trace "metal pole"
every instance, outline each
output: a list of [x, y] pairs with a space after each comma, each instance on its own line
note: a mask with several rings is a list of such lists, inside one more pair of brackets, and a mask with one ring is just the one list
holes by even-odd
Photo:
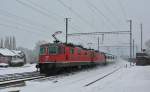
[[68, 18], [65, 18], [66, 24], [66, 45], [68, 41]]
[[102, 45], [104, 41], [104, 34], [102, 34]]
[[140, 27], [141, 25], [141, 53], [143, 50], [143, 27], [141, 23]]
[[100, 42], [99, 41], [99, 36], [98, 39], [98, 52], [99, 50], [99, 46], [100, 48], [99, 44]]
[[133, 59], [134, 57], [134, 50], [135, 44], [134, 46], [135, 42], [134, 44], [134, 38], [133, 41]]
[[132, 53], [132, 20], [129, 20], [130, 24], [130, 65], [131, 65]]

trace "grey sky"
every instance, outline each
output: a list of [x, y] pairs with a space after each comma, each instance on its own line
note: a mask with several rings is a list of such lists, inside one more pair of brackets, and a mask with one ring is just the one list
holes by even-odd
[[[71, 21], [69, 23], [69, 33], [83, 32], [108, 31], [113, 31], [122, 30], [124, 31], [129, 30], [129, 23], [126, 21], [129, 19], [133, 19], [133, 35], [137, 44], [141, 43], [140, 42], [140, 29], [139, 25], [142, 21], [144, 29], [144, 42], [149, 39], [150, 31], [149, 33], [150, 25], [149, 27], [150, 21], [150, 0], [17, 0], [26, 3], [33, 6], [33, 7], [26, 6], [20, 3], [15, 0], [0, 0], [0, 38], [5, 36], [14, 35], [16, 38], [17, 42], [17, 46], [22, 46], [28, 48], [32, 48], [34, 47], [36, 42], [40, 40], [44, 40], [51, 41], [52, 43], [53, 40], [51, 36], [55, 31], [63, 31], [63, 33], [65, 33], [65, 23], [64, 18], [67, 17], [71, 18]], [[74, 43], [86, 45], [89, 42], [94, 42], [93, 47], [96, 48], [96, 42], [97, 36], [84, 36], [80, 37], [70, 37], [70, 42], [74, 42]], [[112, 36], [109, 35], [105, 37], [106, 43], [113, 44], [126, 43], [130, 42], [127, 40], [129, 40], [128, 36], [110, 35]], [[65, 39], [64, 34], [57, 36], [63, 41], [65, 41]], [[101, 10], [98, 12], [91, 4], [95, 5], [98, 10]], [[33, 3], [37, 4], [39, 6], [35, 6], [34, 7]], [[64, 2], [67, 6], [65, 8], [63, 4]], [[43, 10], [38, 7], [40, 6], [45, 9]], [[104, 14], [102, 15], [101, 13], [100, 15], [100, 11]], [[36, 11], [35, 8], [39, 8]], [[7, 14], [10, 13], [14, 15]], [[63, 1], [61, 2], [58, 1]], [[41, 10], [40, 12], [39, 9]]]

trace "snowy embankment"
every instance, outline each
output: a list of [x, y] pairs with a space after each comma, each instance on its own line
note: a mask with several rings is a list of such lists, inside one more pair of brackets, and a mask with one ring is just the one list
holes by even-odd
[[[26, 82], [26, 86], [25, 87], [17, 88], [6, 89], [1, 92], [7, 92], [9, 90], [20, 90], [22, 92], [43, 92], [41, 91], [48, 92], [90, 92], [94, 90], [95, 90], [95, 92], [99, 92], [99, 90], [97, 91], [95, 87], [93, 86], [92, 85], [93, 85], [97, 86], [95, 84], [99, 85], [104, 86], [103, 84], [107, 87], [109, 84], [109, 82], [105, 84], [105, 83], [103, 83], [102, 85], [101, 81], [103, 80], [101, 80], [89, 86], [86, 87], [85, 85], [105, 75], [121, 67], [124, 68], [127, 62], [126, 62], [122, 60], [117, 61], [119, 62], [109, 64], [106, 66], [99, 66], [95, 68], [91, 69], [86, 69], [88, 70], [78, 72], [74, 74], [70, 74], [69, 76], [60, 76], [52, 80], [36, 81], [30, 81]], [[105, 80], [105, 79], [106, 78], [102, 79]], [[96, 83], [100, 83], [98, 84]]]
[[27, 64], [21, 67], [10, 67], [4, 68], [0, 68], [0, 75], [9, 74], [18, 73], [29, 72], [36, 71], [35, 64]]

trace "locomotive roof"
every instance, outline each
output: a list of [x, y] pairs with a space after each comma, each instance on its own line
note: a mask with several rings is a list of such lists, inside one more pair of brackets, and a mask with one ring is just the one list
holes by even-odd
[[85, 48], [81, 45], [76, 45], [71, 43], [65, 44], [67, 43], [45, 43], [47, 44], [43, 44], [40, 46], [44, 46], [55, 45], [62, 45], [72, 47], [78, 47], [84, 50], [89, 50], [101, 53], [107, 54], [107, 53], [96, 50], [92, 49]]

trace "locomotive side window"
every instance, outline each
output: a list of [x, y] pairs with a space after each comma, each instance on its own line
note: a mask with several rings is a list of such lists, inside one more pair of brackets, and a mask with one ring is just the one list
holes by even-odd
[[58, 47], [56, 46], [49, 46], [48, 50], [49, 54], [57, 54], [58, 52]]
[[78, 50], [78, 54], [80, 55], [81, 54], [81, 50], [79, 48]]
[[46, 50], [46, 48], [45, 47], [41, 47], [40, 50], [40, 55], [45, 54]]
[[65, 48], [64, 47], [60, 47], [58, 48], [59, 50], [58, 49], [59, 53], [64, 54], [65, 52]]
[[73, 54], [74, 54], [74, 48], [70, 48], [70, 53]]

